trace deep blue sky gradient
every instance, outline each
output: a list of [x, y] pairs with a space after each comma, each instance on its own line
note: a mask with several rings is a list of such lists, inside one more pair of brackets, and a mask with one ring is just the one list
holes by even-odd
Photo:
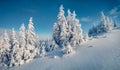
[[80, 22], [82, 25], [82, 27], [85, 34], [88, 30], [93, 24], [94, 23], [98, 23], [100, 20], [100, 12], [103, 11], [104, 11], [106, 15], [110, 15], [109, 14], [108, 12], [115, 7], [119, 5], [120, 5], [120, 0], [0, 0], [0, 28], [5, 28], [10, 29], [14, 27], [17, 31], [23, 22], [27, 28], [29, 18], [32, 17], [33, 17], [33, 21], [35, 28], [35, 32], [40, 35], [49, 36], [53, 35], [52, 34], [52, 31], [54, 22], [56, 22], [59, 9], [59, 7], [62, 3], [65, 9], [65, 15], [67, 15], [67, 9], [70, 9], [72, 11], [76, 10], [77, 18], [80, 19], [87, 17], [91, 18], [89, 22], [85, 22], [80, 20]]

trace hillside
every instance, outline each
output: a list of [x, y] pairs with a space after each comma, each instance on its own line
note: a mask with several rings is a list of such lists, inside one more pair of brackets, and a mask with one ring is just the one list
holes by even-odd
[[60, 57], [52, 58], [50, 57], [38, 58], [35, 59], [29, 63], [16, 67], [11, 68], [10, 70], [120, 70], [120, 35], [119, 37], [120, 33], [120, 30], [112, 30], [114, 31], [110, 32], [98, 37], [98, 38], [91, 40], [90, 40], [87, 42], [82, 44], [78, 47], [74, 48], [75, 53], [72, 55], [64, 57]]

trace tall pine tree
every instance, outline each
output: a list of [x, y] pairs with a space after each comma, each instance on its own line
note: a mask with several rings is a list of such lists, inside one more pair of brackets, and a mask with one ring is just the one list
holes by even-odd
[[54, 24], [53, 37], [54, 41], [55, 39], [56, 44], [60, 45], [59, 46], [59, 47], [64, 48], [66, 44], [67, 40], [67, 23], [66, 19], [64, 15], [64, 10], [63, 5], [61, 5], [59, 10], [58, 19], [56, 23]]
[[21, 56], [21, 50], [20, 52], [18, 37], [17, 39], [16, 33], [13, 27], [12, 31], [11, 40], [11, 50], [10, 57], [11, 55], [10, 61], [10, 65], [9, 63], [10, 67], [15, 66], [21, 65], [20, 64], [21, 58], [20, 54]]
[[20, 57], [21, 55], [21, 60], [20, 64], [23, 64], [24, 62], [25, 57], [24, 59], [25, 56], [24, 55], [26, 52], [25, 53], [26, 49], [26, 35], [25, 28], [24, 24], [22, 24], [19, 30], [20, 30], [19, 33], [19, 44], [21, 53]]
[[0, 43], [2, 43], [1, 47], [1, 51], [0, 56], [1, 54], [0, 59], [0, 63], [3, 63], [4, 66], [7, 66], [9, 61], [10, 56], [9, 52], [10, 54], [10, 47], [11, 49], [10, 40], [6, 31], [6, 29], [3, 36], [3, 39], [1, 40], [2, 42]]
[[27, 49], [25, 54], [25, 58], [26, 62], [28, 62], [33, 59], [36, 55], [36, 49], [37, 45], [36, 47], [37, 39], [37, 37], [34, 31], [34, 27], [32, 17], [30, 17], [28, 27], [28, 29], [26, 33], [26, 42], [27, 40], [26, 45], [26, 49]]
[[[76, 18], [76, 14], [74, 10], [73, 12], [73, 21], [74, 25], [73, 30], [73, 38], [74, 42], [73, 40], [73, 45], [76, 44], [74, 45], [78, 45], [83, 42], [83, 38], [81, 25], [79, 20]], [[75, 40], [74, 41], [74, 39], [75, 39]]]

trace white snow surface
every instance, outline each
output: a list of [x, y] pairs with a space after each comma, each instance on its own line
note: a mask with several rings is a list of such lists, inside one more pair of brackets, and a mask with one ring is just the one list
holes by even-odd
[[98, 37], [98, 38], [90, 40], [85, 43], [81, 44], [79, 47], [75, 47], [72, 49], [76, 52], [72, 55], [64, 57], [60, 57], [55, 55], [55, 58], [48, 57], [38, 58], [37, 58], [30, 62], [26, 64], [23, 64], [23, 65], [11, 68], [9, 69], [12, 70], [120, 70], [120, 30], [112, 30], [114, 31], [110, 32]]

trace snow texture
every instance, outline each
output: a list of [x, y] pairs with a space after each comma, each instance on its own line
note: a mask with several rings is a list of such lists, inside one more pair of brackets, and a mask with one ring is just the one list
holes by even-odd
[[114, 31], [107, 33], [101, 36], [96, 39], [90, 40], [86, 43], [81, 44], [79, 47], [74, 47], [74, 49], [76, 52], [75, 54], [70, 56], [64, 57], [60, 57], [54, 56], [55, 58], [46, 57], [44, 58], [38, 58], [34, 60], [28, 64], [25, 64], [19, 67], [14, 67], [9, 70], [120, 70], [120, 45], [119, 47], [120, 43], [120, 39], [119, 34], [120, 36], [120, 30], [114, 30]]

